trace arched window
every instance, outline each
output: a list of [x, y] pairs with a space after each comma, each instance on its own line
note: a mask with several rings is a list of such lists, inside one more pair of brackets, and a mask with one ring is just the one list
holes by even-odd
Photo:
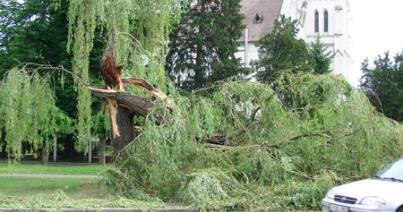
[[319, 13], [316, 9], [315, 14], [315, 15], [314, 19], [315, 17], [314, 22], [314, 30], [315, 32], [319, 32]]
[[329, 26], [328, 12], [326, 9], [324, 12], [324, 32], [328, 32]]
[[261, 24], [263, 22], [264, 18], [262, 14], [258, 13], [256, 13], [254, 19], [254, 23], [257, 24]]

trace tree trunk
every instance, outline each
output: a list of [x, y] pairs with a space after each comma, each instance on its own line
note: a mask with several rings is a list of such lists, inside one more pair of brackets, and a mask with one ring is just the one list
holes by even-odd
[[55, 135], [54, 140], [53, 155], [53, 162], [56, 162], [57, 160], [57, 138]]
[[[175, 105], [173, 101], [163, 92], [153, 86], [144, 79], [140, 78], [121, 79], [123, 65], [117, 65], [114, 55], [114, 48], [112, 45], [111, 48], [107, 49], [105, 53], [106, 56], [103, 58], [100, 72], [108, 89], [101, 89], [94, 87], [88, 87], [94, 95], [107, 99], [106, 100], [106, 105], [110, 114], [114, 152], [115, 155], [134, 139], [138, 134], [135, 130], [133, 119], [133, 115], [146, 116], [154, 103], [144, 97], [134, 95], [124, 92], [124, 85], [130, 84], [149, 91], [147, 92], [157, 99], [164, 102], [171, 111]], [[156, 121], [157, 124], [161, 123], [163, 119], [157, 116]]]
[[93, 146], [92, 148], [93, 142], [92, 138], [90, 138], [88, 142], [89, 142], [88, 151], [88, 163], [90, 163], [91, 165], [92, 161], [92, 154]]
[[43, 165], [47, 165], [49, 160], [49, 152], [46, 148], [42, 148], [41, 153], [41, 160]]
[[119, 130], [119, 134], [113, 136], [113, 146], [115, 151], [119, 151], [128, 144], [137, 136], [134, 129], [133, 124], [133, 113], [129, 110], [126, 108], [120, 106], [119, 105], [117, 109], [116, 122], [117, 127], [118, 126]]
[[[136, 137], [138, 135], [134, 129], [133, 116], [136, 114], [142, 116], [146, 116], [153, 105], [151, 101], [143, 97], [134, 95], [119, 91], [103, 89], [96, 88], [91, 87], [89, 88], [94, 95], [101, 97], [106, 99], [106, 104], [108, 108], [110, 114], [112, 131], [112, 137], [114, 152], [115, 155]], [[157, 123], [162, 120], [162, 118], [157, 120]]]
[[98, 152], [98, 154], [97, 154], [99, 162], [101, 165], [105, 165], [106, 164], [105, 151], [106, 140], [104, 138], [100, 138]]

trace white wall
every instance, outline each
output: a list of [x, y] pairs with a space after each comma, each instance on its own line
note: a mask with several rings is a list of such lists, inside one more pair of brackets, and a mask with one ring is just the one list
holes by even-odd
[[[323, 44], [329, 47], [328, 49], [336, 54], [331, 67], [334, 73], [343, 75], [349, 82], [353, 83], [356, 80], [351, 78], [352, 66], [353, 61], [351, 55], [351, 45], [350, 24], [351, 20], [349, 0], [307, 0], [307, 6], [305, 9], [301, 9], [302, 3], [306, 0], [287, 0], [284, 2], [293, 1], [296, 13], [289, 9], [288, 10], [284, 9], [281, 13], [298, 20], [301, 17], [305, 17], [301, 27], [301, 32], [299, 36], [309, 43], [315, 42], [318, 36]], [[315, 26], [315, 11], [319, 11], [319, 32], [315, 32], [314, 28]], [[328, 13], [328, 32], [324, 32], [324, 13], [325, 9]], [[306, 13], [302, 16], [300, 13]]]
[[[243, 43], [239, 46], [238, 51], [235, 55], [237, 59], [238, 58], [239, 58], [242, 66], [245, 67], [250, 67], [250, 63], [259, 59], [258, 49], [254, 42], [249, 42], [245, 52], [245, 44]], [[245, 57], [248, 60], [246, 61], [245, 62]]]

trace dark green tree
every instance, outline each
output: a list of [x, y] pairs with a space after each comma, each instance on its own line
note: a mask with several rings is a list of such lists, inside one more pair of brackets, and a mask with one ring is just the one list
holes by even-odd
[[403, 52], [399, 53], [392, 59], [387, 51], [383, 56], [378, 56], [374, 61], [374, 67], [370, 67], [368, 59], [364, 60], [362, 66], [363, 76], [361, 80], [361, 87], [378, 110], [390, 118], [400, 121], [403, 121]]
[[[62, 65], [68, 69], [71, 69], [71, 56], [66, 52], [67, 38], [67, 16], [68, 4], [67, 0], [61, 0], [59, 9], [55, 10], [54, 5], [52, 0], [37, 1], [35, 0], [29, 0], [19, 3], [13, 0], [5, 0], [0, 2], [0, 71], [1, 76], [10, 69], [24, 63], [36, 63], [54, 65]], [[72, 78], [66, 78], [64, 85], [60, 84], [58, 73], [53, 71], [54, 78], [56, 85], [57, 105], [71, 116], [75, 117], [76, 109], [75, 91], [72, 86]]]
[[310, 58], [311, 56], [309, 63], [315, 73], [322, 74], [331, 72], [330, 65], [331, 67], [332, 59], [334, 58], [334, 54], [330, 51], [328, 49], [320, 40], [318, 36], [315, 42], [311, 44], [309, 51], [310, 51]]
[[297, 21], [282, 15], [279, 19], [275, 21], [272, 31], [264, 37], [258, 42], [259, 50], [259, 59], [255, 64], [258, 71], [258, 79], [263, 82], [268, 82], [270, 83], [276, 80], [283, 72], [288, 70], [295, 71], [308, 71], [312, 70], [308, 63], [310, 59], [308, 46], [304, 40], [297, 38], [298, 29], [297, 26]]
[[240, 0], [198, 0], [187, 5], [187, 11], [183, 14], [182, 19], [170, 37], [170, 50], [167, 56], [167, 71], [170, 76], [178, 87], [189, 90], [203, 87], [210, 83], [228, 78], [239, 74], [241, 68], [239, 62], [235, 57], [239, 43], [238, 41], [241, 36], [243, 30], [242, 19], [240, 12]]
[[[57, 66], [61, 65], [67, 69], [72, 70], [72, 57], [66, 50], [67, 45], [68, 23], [67, 16], [69, 4], [69, 0], [45, 0], [41, 1], [31, 0], [27, 0], [19, 2], [14, 0], [4, 0], [0, 2], [0, 79], [9, 70], [14, 67], [24, 65], [28, 63], [45, 64], [53, 66]], [[70, 75], [54, 70], [48, 69], [46, 70], [41, 70], [40, 74], [48, 77], [56, 96], [56, 106], [69, 116], [72, 120], [77, 118], [77, 93], [74, 87], [73, 79]], [[96, 32], [94, 44], [96, 51], [92, 51], [90, 60], [91, 81], [101, 83], [98, 72], [98, 66], [104, 47], [104, 39], [102, 33]], [[57, 133], [59, 138], [65, 142], [73, 142], [71, 134], [75, 133], [73, 129], [65, 132], [58, 130]], [[96, 100], [94, 114], [100, 109], [100, 102]]]

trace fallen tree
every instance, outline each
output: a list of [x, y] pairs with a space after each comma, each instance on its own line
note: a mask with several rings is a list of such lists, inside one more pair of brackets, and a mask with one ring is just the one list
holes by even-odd
[[[242, 82], [231, 82], [220, 85], [205, 96], [197, 94], [187, 97], [175, 96], [175, 108], [165, 115], [163, 121], [156, 124], [156, 117], [166, 105], [162, 102], [153, 106], [148, 112], [143, 131], [130, 143], [122, 149], [115, 162], [117, 169], [111, 170], [107, 175], [111, 186], [127, 196], [157, 197], [167, 201], [177, 201], [209, 209], [247, 210], [256, 209], [315, 209], [320, 206], [320, 202], [326, 190], [334, 184], [353, 179], [366, 177], [375, 173], [385, 163], [399, 157], [402, 150], [402, 132], [399, 125], [377, 113], [362, 93], [354, 89], [340, 77], [331, 74], [318, 76], [307, 74], [287, 75], [277, 84], [281, 85], [274, 92], [269, 86], [258, 83]], [[267, 202], [276, 203], [268, 206]]]
[[[164, 65], [168, 41], [167, 36], [172, 25], [180, 17], [171, 14], [180, 14], [176, 7], [185, 1], [128, 1], [93, 1], [71, 0], [69, 10], [69, 46], [74, 54], [72, 71], [86, 82], [88, 78], [89, 56], [92, 49], [95, 30], [98, 25], [107, 34], [107, 45], [116, 44], [116, 60], [128, 64], [124, 76], [137, 78], [124, 80], [119, 73], [122, 67], [114, 63], [108, 70], [115, 70], [109, 89], [91, 88], [78, 84], [78, 122], [77, 129], [79, 136], [87, 134], [91, 102], [89, 92], [107, 99], [107, 104], [115, 123], [112, 127], [116, 141], [123, 140], [114, 147], [119, 151], [114, 162], [115, 167], [105, 174], [105, 182], [121, 194], [134, 198], [150, 198], [200, 207], [212, 210], [265, 210], [318, 209], [325, 192], [330, 187], [342, 181], [365, 177], [372, 174], [387, 162], [401, 156], [403, 138], [399, 125], [377, 113], [364, 95], [350, 86], [346, 81], [335, 75], [286, 74], [275, 83], [275, 92], [269, 85], [240, 81], [216, 85], [187, 96], [181, 96], [165, 74]], [[144, 117], [141, 133], [133, 132], [133, 115]], [[142, 87], [143, 91], [123, 85], [126, 83]], [[162, 92], [157, 92], [147, 81], [158, 86]], [[163, 100], [168, 92], [173, 101]], [[219, 148], [208, 148], [209, 144], [219, 145]], [[117, 121], [122, 113], [123, 121]], [[231, 151], [216, 150], [225, 148]]]

